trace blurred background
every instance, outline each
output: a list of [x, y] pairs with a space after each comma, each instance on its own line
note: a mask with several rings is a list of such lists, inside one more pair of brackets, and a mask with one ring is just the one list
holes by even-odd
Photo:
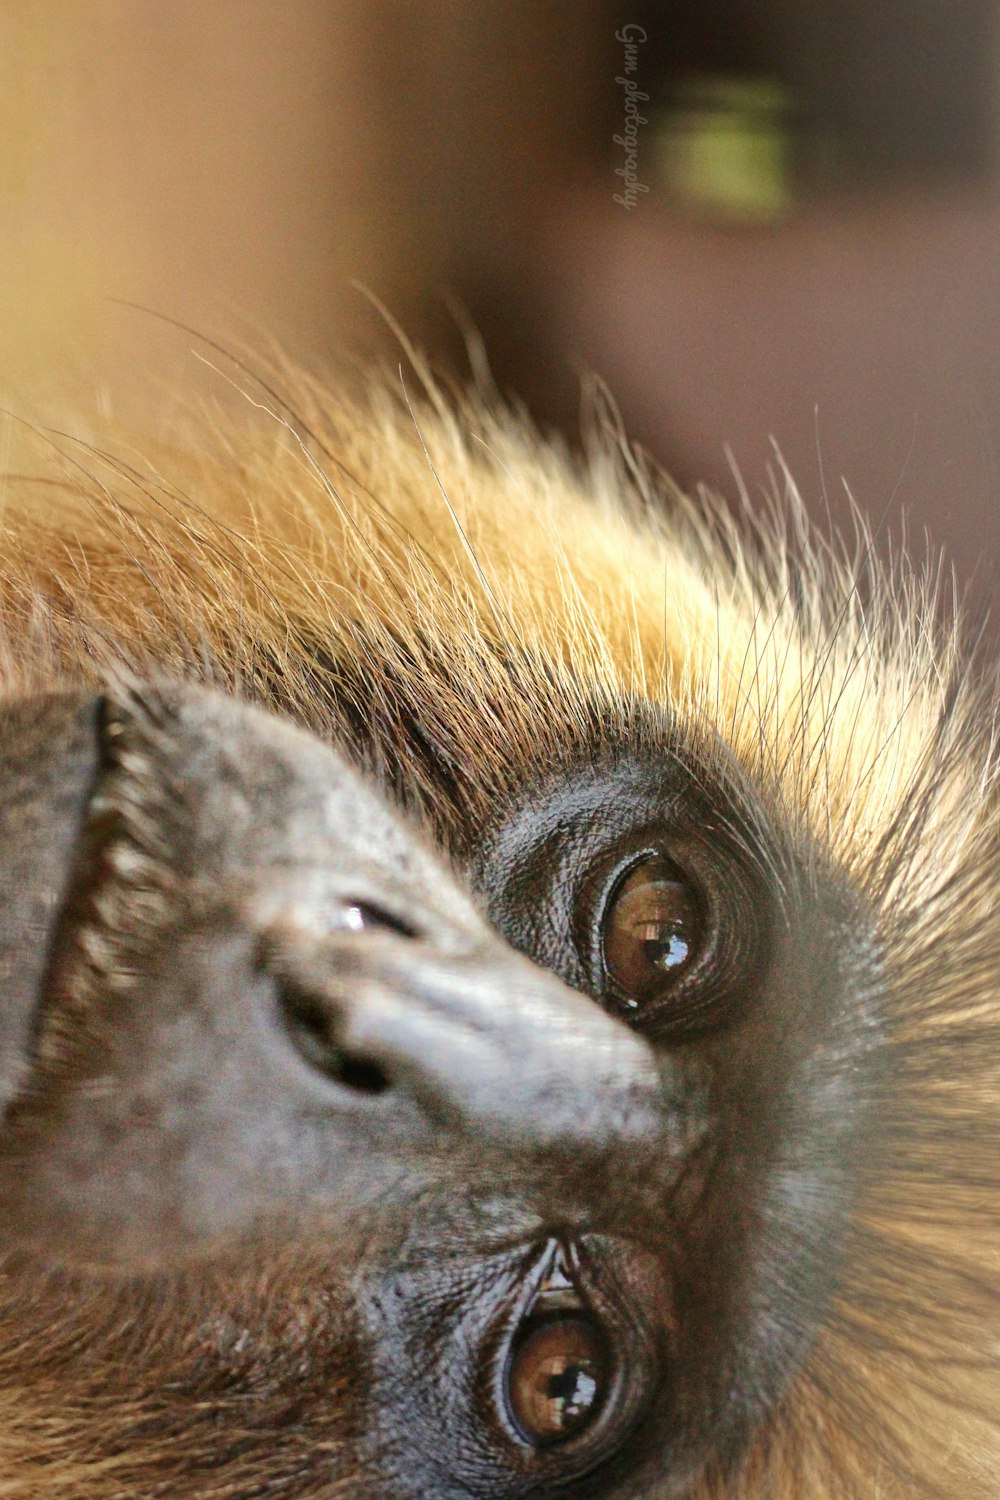
[[669, 3], [419, 0], [5, 0], [0, 15], [0, 393], [16, 409], [80, 380], [130, 420], [150, 418], [163, 392], [206, 380], [185, 339], [110, 299], [136, 300], [216, 334], [251, 329], [316, 367], [352, 352], [387, 352], [392, 335], [354, 283], [364, 283], [444, 370], [468, 368], [455, 302], [481, 332], [498, 382], [572, 439], [578, 426], [581, 374], [595, 370], [617, 397], [627, 426], [679, 480], [759, 495], [782, 454], [816, 514], [845, 517], [847, 486], [871, 517], [945, 543], [961, 577], [987, 605], [996, 593], [1000, 544], [1000, 31], [994, 0], [673, 0]]

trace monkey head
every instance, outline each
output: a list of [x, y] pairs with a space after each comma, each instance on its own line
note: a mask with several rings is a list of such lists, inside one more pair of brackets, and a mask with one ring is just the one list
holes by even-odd
[[[826, 1310], [877, 1093], [880, 955], [864, 905], [847, 880], [780, 831], [719, 750], [687, 743], [666, 720], [578, 765], [531, 775], [471, 840], [463, 872], [450, 868], [375, 784], [319, 740], [241, 703], [196, 688], [158, 686], [9, 701], [3, 715], [3, 950], [8, 982], [0, 1076], [6, 1101], [0, 1181], [10, 1300], [33, 1301], [55, 1349], [42, 1373], [73, 1363], [76, 1397], [127, 1412], [107, 1460], [136, 1448], [128, 1397], [159, 1384], [155, 1438], [170, 1494], [214, 1495], [213, 1482], [264, 1470], [291, 1494], [397, 1497], [686, 1494], [706, 1463], [735, 1457], [794, 1375]], [[200, 1458], [207, 1420], [232, 1465]]]
[[0, 552], [0, 957], [7, 982], [0, 1024], [0, 1490], [7, 1500], [882, 1500], [994, 1500], [1000, 1468], [1000, 1326], [997, 1267], [1000, 1058], [1000, 835], [994, 689], [955, 625], [937, 629], [935, 583], [812, 535], [794, 498], [738, 528], [711, 498], [681, 498], [604, 424], [579, 464], [490, 400], [402, 399], [378, 376], [359, 400], [282, 367], [255, 392], [277, 422], [204, 424], [146, 461], [115, 458], [115, 441], [63, 447], [62, 480], [9, 479]]

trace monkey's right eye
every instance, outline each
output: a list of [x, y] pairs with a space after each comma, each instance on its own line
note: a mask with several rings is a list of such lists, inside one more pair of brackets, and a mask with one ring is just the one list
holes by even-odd
[[603, 966], [624, 1008], [637, 1011], [647, 1000], [655, 999], [671, 979], [677, 977], [691, 964], [703, 940], [703, 919], [697, 897], [682, 870], [668, 859], [653, 854], [634, 865], [617, 882], [606, 905], [602, 922]]
[[727, 1022], [745, 999], [766, 955], [766, 907], [741, 865], [715, 849], [709, 854], [690, 838], [683, 844], [683, 865], [655, 847], [632, 854], [594, 882], [583, 882], [585, 920], [590, 936], [584, 936], [583, 951], [589, 954], [591, 983], [605, 1005], [644, 1032], [672, 1040], [701, 1035]]

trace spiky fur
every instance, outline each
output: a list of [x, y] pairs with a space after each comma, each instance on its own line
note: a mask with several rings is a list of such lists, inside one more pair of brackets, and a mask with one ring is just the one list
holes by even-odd
[[[525, 767], [557, 767], [599, 738], [642, 733], [642, 705], [665, 704], [706, 741], [730, 746], [742, 775], [847, 870], [871, 902], [887, 957], [889, 1008], [879, 1146], [865, 1166], [839, 1294], [811, 1357], [736, 1475], [706, 1476], [696, 1500], [824, 1500], [928, 1494], [983, 1500], [1000, 1492], [1000, 920], [995, 890], [1000, 852], [993, 688], [970, 662], [957, 619], [943, 624], [938, 574], [878, 560], [861, 522], [851, 551], [811, 530], [790, 480], [766, 513], [733, 520], [709, 495], [686, 500], [626, 446], [606, 402], [595, 403], [587, 459], [576, 461], [496, 402], [443, 396], [431, 381], [375, 379], [361, 398], [342, 397], [279, 363], [265, 383], [239, 375], [257, 407], [250, 421], [216, 419], [140, 458], [50, 432], [56, 477], [7, 480], [2, 542], [3, 675], [10, 692], [61, 679], [96, 679], [116, 660], [208, 678], [357, 746], [361, 758], [455, 855]], [[166, 1438], [155, 1419], [154, 1367], [138, 1410], [123, 1412], [128, 1448], [83, 1421], [100, 1397], [101, 1359], [33, 1371], [26, 1331], [0, 1348], [0, 1497], [158, 1495]], [[252, 1442], [225, 1482], [205, 1478], [199, 1496], [264, 1494], [261, 1449]]]

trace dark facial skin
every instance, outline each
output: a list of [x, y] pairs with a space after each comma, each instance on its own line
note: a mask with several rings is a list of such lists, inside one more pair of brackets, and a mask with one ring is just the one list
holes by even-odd
[[655, 1401], [654, 1427], [667, 1494], [681, 1494], [708, 1457], [735, 1454], [781, 1392], [808, 1349], [837, 1276], [843, 1222], [850, 1208], [857, 1158], [867, 1147], [880, 1024], [880, 960], [862, 906], [843, 878], [804, 859], [718, 753], [682, 746], [667, 729], [662, 759], [609, 748], [597, 762], [572, 766], [528, 794], [481, 844], [473, 876], [492, 922], [519, 948], [596, 1000], [654, 1048], [661, 1074], [661, 1107], [691, 1141], [679, 1173], [657, 1178], [657, 1198], [644, 1229], [665, 1251], [672, 1299], [672, 1334]]
[[[0, 1022], [0, 1242], [17, 1277], [42, 1266], [109, 1291], [174, 1282], [198, 1310], [177, 1320], [175, 1363], [207, 1319], [222, 1431], [227, 1381], [246, 1376], [237, 1341], [223, 1331], [254, 1266], [280, 1265], [284, 1300], [309, 1330], [309, 1418], [302, 1423], [302, 1495], [349, 1476], [359, 1497], [521, 1497], [682, 1495], [708, 1458], [736, 1452], [807, 1350], [836, 1276], [838, 1226], [851, 1197], [851, 1162], [864, 1130], [865, 1055], [854, 1040], [868, 1015], [878, 965], [852, 892], [771, 835], [765, 816], [726, 816], [734, 788], [684, 764], [614, 756], [529, 789], [481, 837], [470, 871], [486, 915], [424, 841], [346, 761], [298, 730], [217, 695], [172, 687], [8, 704], [2, 723], [0, 950], [8, 985]], [[293, 1324], [247, 1295], [284, 1400], [296, 1397]]]

